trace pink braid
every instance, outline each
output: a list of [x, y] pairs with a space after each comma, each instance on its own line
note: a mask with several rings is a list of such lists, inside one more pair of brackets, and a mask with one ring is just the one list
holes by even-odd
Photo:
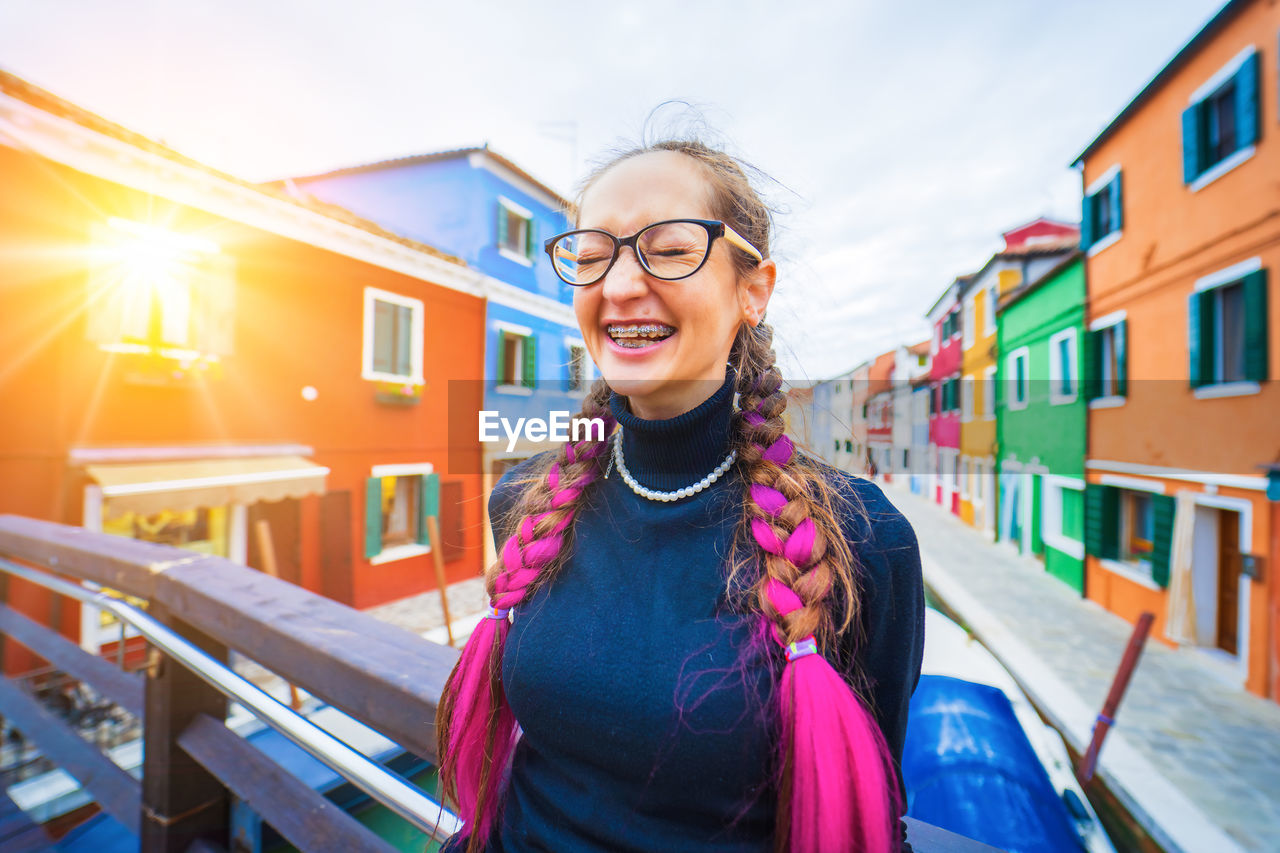
[[[598, 459], [609, 447], [606, 441], [565, 446], [564, 459], [555, 461], [545, 474], [551, 509], [524, 517], [501, 551], [501, 568], [493, 581], [490, 611], [470, 636], [446, 688], [440, 707], [448, 737], [447, 748], [441, 751], [441, 773], [447, 791], [454, 796], [465, 824], [461, 836], [488, 839], [500, 813], [505, 772], [516, 741], [517, 724], [501, 686], [501, 658], [509, 630], [508, 611], [524, 601], [533, 583], [559, 558], [576, 513], [575, 500], [600, 474], [600, 465], [592, 465], [572, 483], [561, 484], [561, 466]], [[612, 430], [612, 420], [606, 417], [606, 435]]]
[[[764, 587], [764, 599], [779, 618], [770, 623], [772, 637], [787, 653], [779, 697], [787, 755], [783, 794], [790, 788], [789, 848], [791, 853], [819, 853], [832, 850], [884, 853], [897, 849], [896, 820], [899, 805], [896, 778], [890, 753], [875, 719], [824, 656], [817, 653], [813, 634], [789, 644], [782, 628], [787, 615], [804, 608], [804, 603], [793, 589], [771, 575]], [[767, 553], [784, 559], [803, 572], [815, 563], [816, 528], [811, 518], [803, 518], [789, 534], [781, 533], [763, 518], [751, 519], [751, 531], [758, 545]], [[780, 490], [754, 482], [750, 487], [750, 499], [764, 514], [778, 520], [790, 501]], [[795, 448], [785, 434], [767, 448], [756, 445], [766, 459], [782, 467], [790, 462]], [[766, 421], [757, 411], [743, 416], [754, 426]]]

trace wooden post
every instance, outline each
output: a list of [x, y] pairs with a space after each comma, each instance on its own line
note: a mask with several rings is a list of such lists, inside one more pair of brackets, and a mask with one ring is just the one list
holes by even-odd
[[432, 473], [427, 475], [424, 482], [423, 497], [424, 502], [423, 515], [427, 529], [428, 540], [431, 550], [436, 583], [440, 593], [444, 621], [449, 645], [453, 647], [456, 643], [452, 630], [451, 619], [447, 599], [447, 588], [439, 523], [440, 485], [438, 474]]
[[[279, 578], [274, 546], [269, 523], [266, 519], [259, 519], [255, 525], [255, 533], [257, 537], [259, 552], [265, 573], [274, 578]], [[300, 710], [302, 703], [296, 686], [292, 682], [287, 682], [291, 708], [296, 711]]]
[[1143, 612], [1136, 623], [1125, 652], [1101, 712], [1098, 716], [1094, 726], [1091, 741], [1082, 762], [1080, 777], [1081, 782], [1088, 782], [1093, 776], [1101, 748], [1107, 732], [1114, 723], [1116, 713], [1141, 654], [1154, 617], [1151, 612]]
[[[226, 718], [227, 702], [223, 695], [190, 671], [152, 647], [145, 688], [144, 743], [140, 853], [182, 853], [199, 839], [227, 848], [230, 813], [228, 795], [222, 784], [178, 746], [178, 739], [193, 720], [203, 713], [221, 721]], [[148, 613], [223, 663], [228, 659], [226, 647], [183, 622], [159, 601], [151, 601]]]

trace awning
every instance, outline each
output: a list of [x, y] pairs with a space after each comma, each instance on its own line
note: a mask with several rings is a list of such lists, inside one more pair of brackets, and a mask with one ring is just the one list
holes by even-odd
[[249, 504], [324, 493], [329, 468], [317, 465], [300, 456], [265, 456], [253, 457], [123, 465], [89, 465], [86, 471], [100, 486], [111, 513], [130, 511], [148, 515], [165, 510], [175, 511], [232, 504]]

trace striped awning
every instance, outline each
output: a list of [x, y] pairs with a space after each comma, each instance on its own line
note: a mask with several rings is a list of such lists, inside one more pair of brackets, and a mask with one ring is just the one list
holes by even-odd
[[175, 511], [232, 504], [249, 504], [324, 493], [329, 469], [298, 456], [262, 456], [254, 457], [117, 465], [88, 465], [86, 471], [99, 485], [110, 512], [131, 511], [147, 515], [166, 510]]

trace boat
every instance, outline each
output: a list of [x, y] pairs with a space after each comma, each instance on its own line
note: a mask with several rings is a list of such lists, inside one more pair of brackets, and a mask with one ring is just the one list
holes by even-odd
[[962, 627], [931, 606], [926, 611], [926, 643], [920, 681], [912, 697], [902, 765], [908, 816], [1013, 853], [1116, 853], [1099, 819], [1076, 780], [1066, 746], [1059, 733], [1043, 721], [1008, 671]]

